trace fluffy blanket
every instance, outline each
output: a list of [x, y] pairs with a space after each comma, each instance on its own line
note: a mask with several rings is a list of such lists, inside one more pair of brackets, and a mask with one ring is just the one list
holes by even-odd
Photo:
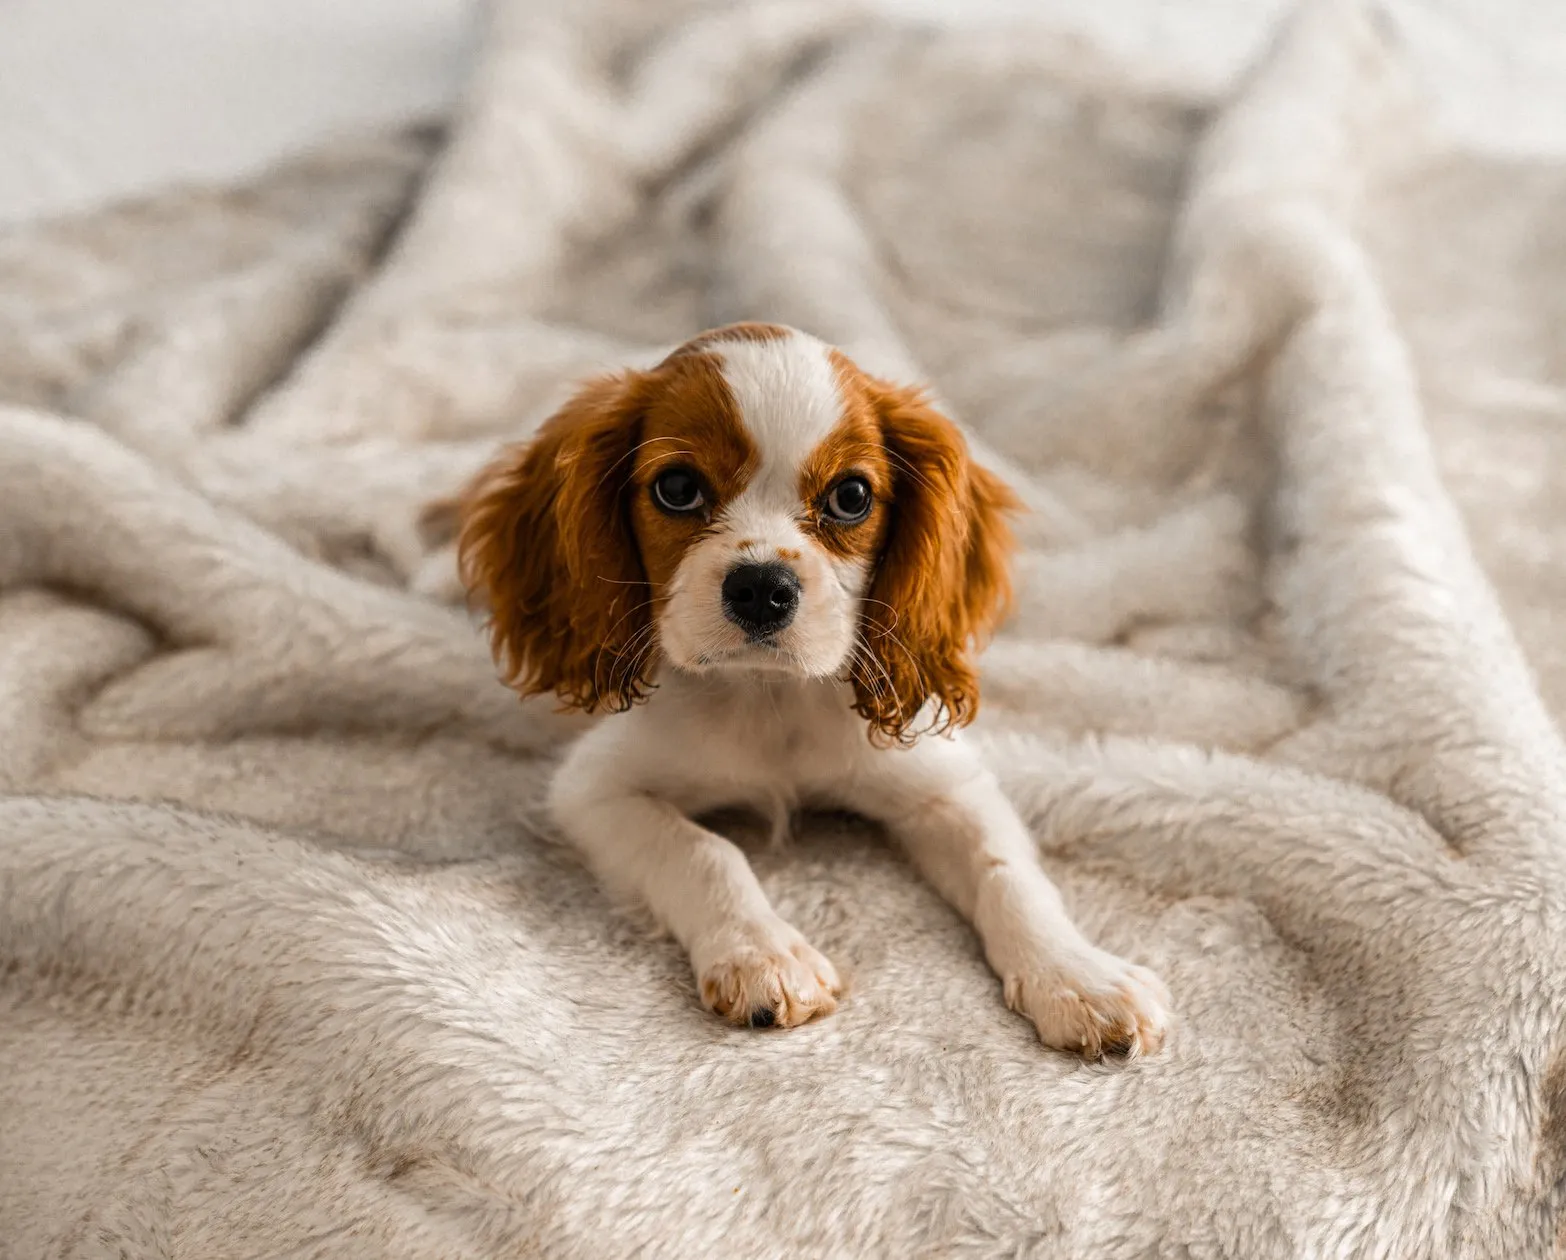
[[[1566, 752], [1553, 720], [1566, 703], [1565, 167], [1458, 150], [1393, 21], [1340, 0], [1302, 7], [1239, 84], [1215, 99], [1040, 31], [940, 34], [795, 0], [714, 8], [684, 0], [511, 0], [493, 9], [480, 73], [451, 128], [338, 147], [232, 191], [189, 191], [0, 238], [0, 1251], [6, 1256], [447, 1256], [1541, 1257], [1558, 1236], [1566, 1171]], [[893, 376], [928, 380], [1030, 502], [1018, 612], [987, 654], [982, 740], [1086, 930], [1167, 978], [1180, 1022], [1161, 1056], [1099, 1069], [1044, 1050], [1002, 998], [970, 932], [869, 828], [843, 818], [800, 819], [791, 845], [754, 852], [768, 894], [853, 980], [835, 1017], [786, 1034], [733, 1030], [701, 1011], [681, 952], [617, 911], [537, 822], [537, 790], [574, 723], [501, 689], [420, 506], [458, 486], [500, 439], [527, 433], [580, 373], [650, 359], [698, 328], [742, 316], [800, 324]]]

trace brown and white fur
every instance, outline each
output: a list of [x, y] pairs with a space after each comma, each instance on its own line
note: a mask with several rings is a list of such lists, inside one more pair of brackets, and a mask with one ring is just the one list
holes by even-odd
[[[1088, 1055], [1156, 1050], [1166, 1030], [1168, 994], [1154, 974], [1093, 946], [1072, 923], [1018, 815], [959, 732], [978, 707], [978, 683], [970, 652], [1006, 607], [1012, 494], [969, 457], [961, 433], [917, 392], [869, 377], [838, 351], [794, 329], [745, 323], [700, 335], [653, 368], [592, 380], [524, 445], [502, 453], [463, 502], [459, 553], [465, 583], [489, 611], [493, 645], [508, 682], [524, 695], [553, 692], [570, 707], [614, 713], [575, 742], [552, 780], [548, 813], [611, 890], [642, 903], [688, 952], [703, 1002], [722, 1017], [755, 1027], [796, 1025], [834, 1010], [841, 990], [835, 966], [774, 910], [737, 845], [692, 820], [722, 807], [751, 806], [784, 818], [796, 806], [840, 807], [882, 823], [931, 884], [976, 927], [1009, 1005], [1032, 1020], [1045, 1044]], [[836, 519], [843, 502], [862, 508], [862, 521]]]

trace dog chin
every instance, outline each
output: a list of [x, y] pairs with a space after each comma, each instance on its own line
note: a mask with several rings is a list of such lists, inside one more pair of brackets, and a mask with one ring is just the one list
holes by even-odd
[[839, 671], [841, 661], [817, 663], [803, 657], [786, 643], [772, 643], [764, 641], [749, 641], [715, 648], [693, 654], [688, 660], [670, 662], [691, 673], [752, 674], [801, 678], [818, 678], [832, 675]]

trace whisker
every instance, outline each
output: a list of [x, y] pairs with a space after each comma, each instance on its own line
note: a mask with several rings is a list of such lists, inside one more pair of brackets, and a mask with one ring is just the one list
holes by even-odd
[[[654, 444], [666, 442], [674, 442], [681, 440], [671, 435], [646, 439], [636, 444], [627, 451], [608, 468], [595, 487], [595, 489], [601, 489], [603, 485], [626, 461], [631, 459], [641, 450]], [[695, 452], [688, 450], [673, 452], [677, 456], [693, 456]]]
[[892, 613], [893, 619], [889, 627], [880, 627], [880, 623], [876, 622], [874, 624], [888, 632], [900, 622], [900, 612], [893, 605], [867, 595], [861, 597], [864, 602], [878, 605], [887, 609]]
[[606, 643], [611, 642], [620, 626], [630, 617], [656, 602], [656, 597], [650, 596], [649, 598], [635, 605], [624, 613], [610, 628], [604, 637]]
[[900, 453], [889, 448], [887, 454], [889, 461], [911, 478], [926, 489], [934, 493], [938, 490], [925, 472]]
[[895, 687], [888, 671], [861, 632], [856, 631], [850, 660], [858, 660], [868, 670], [866, 680], [878, 702], [884, 701], [889, 694], [893, 700], [897, 699]]
[[616, 671], [611, 676], [611, 686], [616, 692], [632, 677], [640, 673], [656, 647], [656, 639], [651, 635], [646, 635], [635, 649], [629, 649], [618, 658]]
[[[925, 473], [898, 452], [889, 449], [887, 453], [891, 462], [919, 484], [933, 496], [942, 497], [941, 492], [931, 481]], [[960, 521], [964, 519], [964, 513], [960, 504], [951, 502], [948, 509], [953, 519]]]
[[878, 677], [877, 682], [880, 696], [895, 701], [899, 699], [896, 688], [895, 682], [892, 678], [888, 669], [875, 652], [866, 645], [866, 654]]
[[913, 669], [917, 681], [921, 688], [927, 687], [923, 670], [918, 660], [901, 638], [894, 633], [890, 627], [884, 626], [866, 613], [863, 618], [882, 633], [904, 653]]
[[[633, 668], [638, 671], [647, 650], [652, 646], [655, 626], [652, 622], [644, 627], [640, 627], [623, 648], [610, 656], [612, 666], [609, 678], [609, 690], [618, 691], [625, 680], [632, 676]], [[595, 662], [594, 684], [597, 690], [598, 672], [605, 654], [601, 650]]]
[[856, 677], [870, 693], [873, 699], [878, 704], [885, 699], [885, 692], [880, 680], [876, 675], [873, 669], [874, 660], [873, 655], [862, 651], [856, 646], [849, 658], [851, 677]]
[[[650, 597], [625, 612], [613, 625], [604, 636], [604, 641], [594, 659], [594, 668], [593, 679], [594, 689], [598, 690], [599, 672], [602, 667], [606, 647], [613, 643], [615, 635], [621, 625], [629, 618], [655, 602], [654, 597]], [[641, 627], [632, 635], [625, 648], [620, 649], [620, 652], [611, 654], [610, 660], [614, 660], [640, 638], [643, 633], [654, 628], [656, 623], [650, 620], [647, 626]]]

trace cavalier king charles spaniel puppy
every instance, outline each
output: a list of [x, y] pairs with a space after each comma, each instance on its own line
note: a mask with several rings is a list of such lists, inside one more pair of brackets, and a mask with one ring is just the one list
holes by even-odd
[[978, 708], [978, 677], [970, 653], [1008, 603], [1011, 491], [969, 457], [961, 432], [920, 394], [867, 375], [835, 348], [787, 327], [744, 323], [701, 334], [655, 366], [590, 381], [526, 443], [504, 453], [481, 475], [460, 506], [459, 560], [464, 583], [488, 613], [493, 649], [508, 683], [524, 696], [552, 692], [569, 707], [609, 713], [572, 746], [552, 778], [547, 812], [611, 892], [641, 902], [687, 951], [703, 1003], [725, 1019], [755, 1028], [797, 1025], [834, 1011], [842, 987], [835, 966], [773, 908], [739, 847], [693, 820], [723, 807], [755, 807], [784, 821], [797, 805], [844, 809], [884, 825], [923, 875], [976, 929], [1010, 1007], [1031, 1019], [1044, 1043], [1094, 1057], [1156, 1050], [1168, 1024], [1166, 989], [1151, 972], [1095, 947], [1073, 924], [1024, 824], [974, 750], [957, 734]]

